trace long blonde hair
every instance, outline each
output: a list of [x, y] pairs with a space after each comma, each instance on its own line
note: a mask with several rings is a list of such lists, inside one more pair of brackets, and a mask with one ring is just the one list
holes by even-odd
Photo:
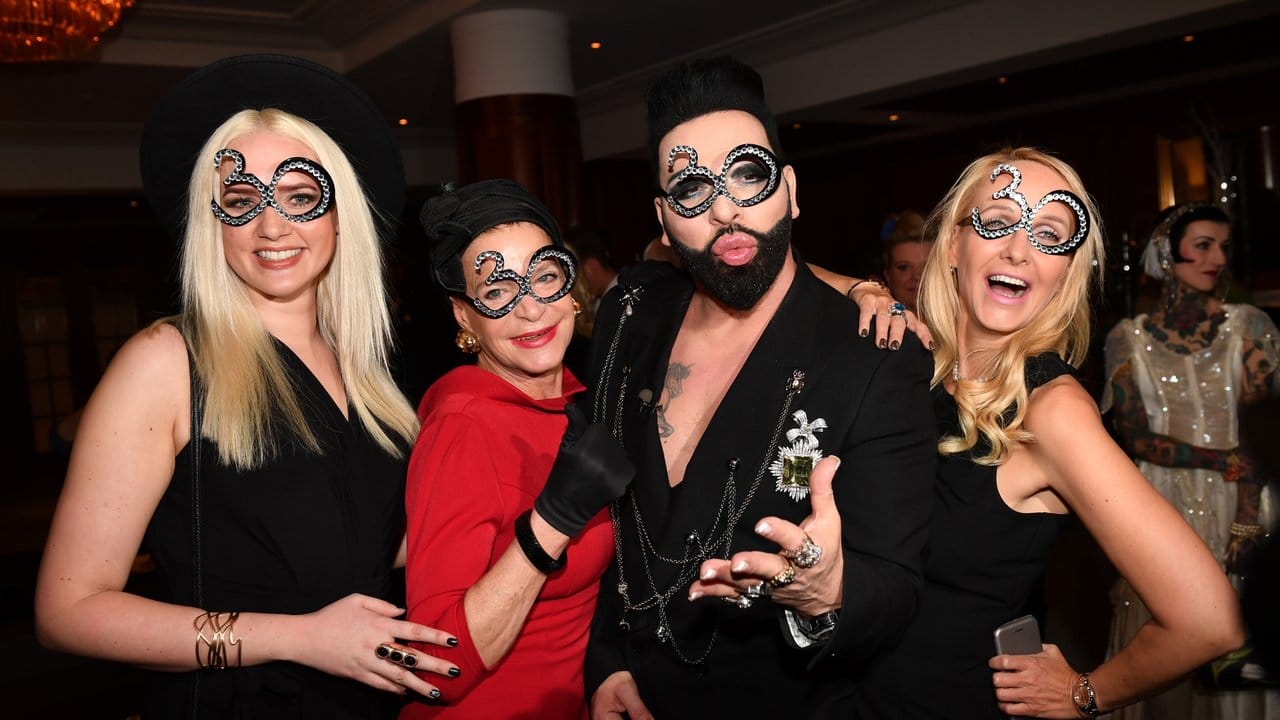
[[[951, 375], [954, 362], [958, 362], [957, 321], [961, 310], [958, 292], [948, 257], [957, 240], [962, 221], [971, 213], [970, 195], [979, 184], [988, 184], [994, 167], [1003, 163], [1035, 162], [1048, 167], [1066, 179], [1067, 189], [1083, 200], [1092, 222], [1085, 239], [1070, 257], [1070, 265], [1054, 296], [1026, 326], [1012, 333], [985, 365], [986, 382], [959, 380], [955, 393], [961, 435], [941, 438], [938, 447], [942, 454], [969, 453], [984, 436], [990, 445], [990, 452], [974, 458], [980, 464], [997, 465], [1008, 459], [1015, 443], [1032, 442], [1035, 436], [1023, 428], [1028, 398], [1025, 375], [1025, 359], [1050, 351], [1058, 353], [1074, 367], [1079, 367], [1088, 352], [1090, 328], [1090, 290], [1100, 291], [1105, 250], [1100, 215], [1077, 173], [1065, 162], [1033, 148], [1006, 148], [973, 161], [964, 171], [926, 220], [925, 239], [934, 241], [923, 275], [919, 293], [920, 312], [936, 343], [934, 387]], [[1011, 419], [1001, 418], [1007, 409], [1013, 409]]]
[[404, 457], [403, 445], [412, 444], [419, 426], [416, 416], [391, 376], [388, 360], [391, 343], [391, 322], [383, 276], [382, 254], [371, 208], [349, 159], [324, 131], [306, 120], [278, 109], [244, 110], [232, 116], [212, 133], [198, 154], [189, 185], [186, 227], [181, 251], [182, 309], [178, 316], [160, 321], [176, 323], [185, 337], [207, 394], [202, 432], [217, 444], [222, 462], [243, 469], [258, 468], [277, 454], [282, 441], [281, 426], [304, 446], [318, 453], [320, 447], [281, 358], [250, 300], [249, 291], [226, 261], [222, 246], [221, 224], [209, 210], [219, 179], [213, 156], [236, 138], [258, 131], [266, 131], [304, 143], [334, 180], [335, 208], [343, 229], [329, 267], [319, 280], [316, 300], [319, 332], [335, 353], [350, 405], [365, 428], [380, 446], [394, 457]]

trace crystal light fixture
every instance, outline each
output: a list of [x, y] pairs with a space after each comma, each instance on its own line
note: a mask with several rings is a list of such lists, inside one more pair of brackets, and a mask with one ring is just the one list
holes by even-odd
[[98, 45], [103, 34], [118, 23], [122, 12], [134, 4], [134, 0], [0, 0], [0, 62], [22, 62], [68, 60], [80, 57]]

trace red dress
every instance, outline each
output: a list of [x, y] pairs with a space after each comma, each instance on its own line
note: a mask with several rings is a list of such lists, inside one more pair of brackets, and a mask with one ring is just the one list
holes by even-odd
[[532, 506], [549, 473], [567, 423], [563, 410], [568, 399], [585, 388], [567, 369], [563, 376], [563, 397], [536, 401], [494, 374], [475, 366], [462, 366], [449, 372], [430, 387], [417, 410], [423, 426], [410, 459], [406, 492], [408, 563], [406, 571], [408, 619], [451, 633], [460, 640], [456, 648], [414, 644], [420, 650], [455, 663], [462, 670], [458, 678], [423, 673], [424, 678], [441, 690], [443, 704], [408, 703], [399, 716], [403, 718], [505, 718], [574, 719], [587, 716], [583, 696], [583, 659], [600, 578], [613, 556], [612, 530], [607, 511], [600, 512], [568, 546], [568, 564], [544, 584], [510, 652], [492, 669], [486, 671], [470, 637], [463, 600], [465, 592], [491, 568], [514, 539], [514, 520]]

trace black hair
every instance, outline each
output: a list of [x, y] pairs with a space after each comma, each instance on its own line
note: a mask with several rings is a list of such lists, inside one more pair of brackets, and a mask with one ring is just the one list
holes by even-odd
[[782, 153], [775, 119], [765, 100], [763, 80], [755, 69], [731, 57], [714, 57], [686, 61], [666, 71], [651, 82], [645, 96], [648, 126], [648, 146], [652, 169], [655, 176], [660, 168], [658, 154], [661, 141], [672, 129], [685, 122], [713, 112], [725, 110], [740, 110], [755, 116], [764, 127], [772, 151], [781, 161]]
[[[1228, 225], [1232, 223], [1229, 216], [1223, 209], [1211, 204], [1196, 204], [1181, 214], [1170, 227], [1169, 238], [1170, 249], [1174, 262], [1188, 262], [1180, 253], [1180, 245], [1188, 227], [1191, 223], [1199, 221], [1209, 221]], [[1158, 221], [1166, 217], [1179, 206], [1174, 206], [1167, 209], [1160, 214]]]

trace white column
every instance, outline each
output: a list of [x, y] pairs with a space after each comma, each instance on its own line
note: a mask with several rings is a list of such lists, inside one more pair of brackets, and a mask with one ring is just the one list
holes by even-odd
[[569, 56], [569, 30], [567, 16], [552, 11], [528, 9], [504, 9], [466, 15], [451, 22], [450, 33], [455, 73], [455, 102], [460, 104], [473, 99], [494, 96], [526, 94], [552, 94], [572, 97], [574, 93]]

